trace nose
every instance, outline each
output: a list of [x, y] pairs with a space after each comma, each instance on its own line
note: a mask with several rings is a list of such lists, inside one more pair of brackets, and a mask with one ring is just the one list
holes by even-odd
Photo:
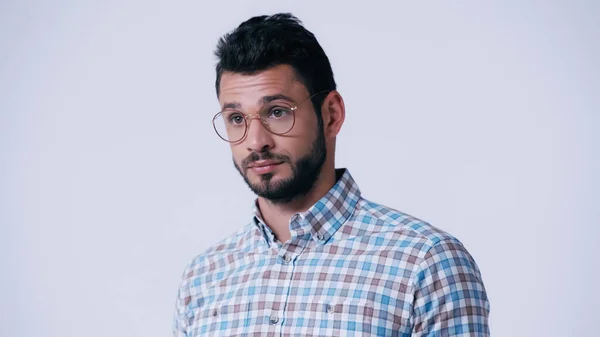
[[248, 151], [253, 152], [263, 152], [272, 149], [274, 145], [272, 134], [267, 129], [259, 117], [254, 117], [248, 119], [246, 142], [247, 143]]

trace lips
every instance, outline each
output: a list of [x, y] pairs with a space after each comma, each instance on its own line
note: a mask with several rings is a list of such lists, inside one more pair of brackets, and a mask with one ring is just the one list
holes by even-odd
[[278, 165], [282, 163], [284, 163], [280, 161], [261, 160], [257, 161], [256, 161], [248, 165], [248, 168], [261, 168], [265, 167]]
[[282, 164], [284, 162], [276, 161], [257, 161], [248, 165], [248, 169], [259, 175], [264, 174], [270, 173], [275, 170], [278, 166]]

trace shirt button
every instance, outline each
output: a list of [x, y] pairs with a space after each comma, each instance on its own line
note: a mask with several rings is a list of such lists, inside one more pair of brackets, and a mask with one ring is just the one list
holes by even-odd
[[326, 308], [326, 311], [329, 313], [334, 313], [335, 311], [335, 309], [333, 305], [329, 304], [328, 304]]
[[317, 235], [317, 239], [319, 240], [323, 240], [324, 238], [323, 234], [319, 233]]
[[285, 263], [289, 263], [291, 260], [290, 256], [287, 254], [286, 253], [283, 257], [283, 259]]
[[270, 318], [270, 324], [272, 324], [273, 325], [278, 323], [279, 319], [277, 316], [278, 315], [272, 314]]

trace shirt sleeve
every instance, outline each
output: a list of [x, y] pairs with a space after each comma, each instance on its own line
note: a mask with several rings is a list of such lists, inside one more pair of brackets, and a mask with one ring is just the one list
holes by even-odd
[[474, 260], [463, 245], [457, 240], [453, 238], [443, 240], [435, 244], [426, 254], [415, 275], [415, 285], [413, 309], [413, 326], [412, 337], [455, 336], [490, 336], [488, 321], [490, 306], [480, 272]]
[[187, 323], [186, 308], [190, 301], [190, 297], [188, 287], [188, 282], [186, 282], [186, 277], [188, 268], [186, 267], [185, 271], [182, 278], [182, 281], [178, 290], [177, 295], [173, 317], [172, 325], [173, 337], [187, 337]]

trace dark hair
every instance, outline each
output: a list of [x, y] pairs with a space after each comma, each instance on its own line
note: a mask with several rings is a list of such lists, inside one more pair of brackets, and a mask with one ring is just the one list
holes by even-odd
[[[310, 95], [324, 91], [328, 92], [337, 89], [329, 59], [313, 34], [302, 26], [302, 22], [290, 13], [279, 13], [272, 15], [255, 16], [242, 23], [234, 30], [219, 39], [215, 53], [218, 59], [216, 67], [216, 91], [219, 96], [221, 75], [226, 71], [245, 74], [252, 74], [282, 64], [290, 65], [294, 70], [297, 77], [306, 87]], [[320, 108], [326, 94], [315, 96], [312, 101], [318, 116], [321, 117]]]

